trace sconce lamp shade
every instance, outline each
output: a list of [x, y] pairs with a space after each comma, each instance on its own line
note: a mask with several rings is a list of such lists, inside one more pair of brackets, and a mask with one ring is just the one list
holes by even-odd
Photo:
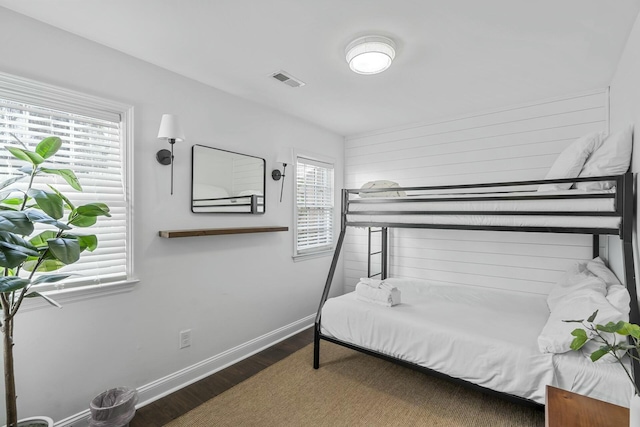
[[169, 114], [163, 114], [158, 134], [158, 139], [162, 139], [178, 141], [182, 141], [185, 139], [184, 134], [177, 115]]
[[345, 49], [346, 58], [351, 70], [359, 74], [376, 74], [385, 71], [391, 64], [395, 56], [395, 43], [390, 39], [386, 37], [373, 35], [358, 38], [350, 43]]
[[281, 149], [277, 157], [276, 162], [279, 163], [290, 165], [294, 162], [293, 153], [293, 149], [289, 148], [285, 149]]
[[165, 140], [170, 144], [171, 151], [164, 149], [159, 150], [156, 154], [156, 160], [163, 165], [171, 165], [171, 193], [173, 196], [173, 179], [174, 171], [173, 173], [174, 158], [173, 147], [176, 141], [182, 141], [185, 139], [184, 134], [177, 115], [169, 114], [163, 114], [158, 134], [158, 139]]

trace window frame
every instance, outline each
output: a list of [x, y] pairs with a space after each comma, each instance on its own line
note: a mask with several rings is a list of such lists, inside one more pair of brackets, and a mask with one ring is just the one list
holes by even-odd
[[[120, 151], [122, 158], [122, 183], [124, 187], [125, 219], [127, 257], [125, 263], [125, 279], [97, 284], [84, 284], [64, 289], [56, 289], [52, 286], [42, 291], [62, 304], [74, 301], [88, 299], [101, 295], [119, 293], [129, 291], [138, 280], [133, 277], [134, 266], [133, 225], [133, 163], [134, 110], [133, 106], [37, 81], [5, 73], [0, 72], [0, 97], [29, 104], [29, 103], [65, 112], [94, 117], [100, 117], [116, 114], [120, 116]], [[51, 307], [48, 303], [40, 298], [31, 298], [22, 306], [22, 311], [43, 307]]]
[[[293, 204], [293, 257], [294, 261], [299, 261], [307, 259], [331, 255], [335, 249], [336, 236], [335, 232], [336, 212], [336, 187], [335, 182], [336, 160], [332, 158], [314, 153], [294, 150], [293, 155], [294, 162], [293, 167]], [[331, 210], [331, 243], [329, 247], [324, 247], [317, 250], [305, 251], [299, 254], [298, 247], [298, 215], [297, 192], [298, 170], [298, 158], [326, 164], [330, 166], [332, 171], [331, 194], [332, 205]]]

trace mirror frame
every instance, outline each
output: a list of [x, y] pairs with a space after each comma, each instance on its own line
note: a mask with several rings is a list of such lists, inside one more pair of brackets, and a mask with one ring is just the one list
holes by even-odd
[[[264, 214], [266, 211], [266, 159], [259, 157], [245, 154], [223, 149], [197, 144], [192, 145], [191, 168], [191, 210], [193, 213], [220, 214]], [[205, 148], [227, 153], [256, 159], [262, 161], [262, 195], [235, 196], [220, 198], [213, 198], [210, 200], [217, 200], [221, 201], [228, 200], [228, 203], [217, 204], [211, 208], [219, 207], [223, 209], [219, 211], [198, 211], [194, 210], [195, 206], [194, 192], [195, 164], [196, 147]], [[246, 207], [250, 206], [249, 210], [242, 210], [234, 211], [229, 209], [235, 207]], [[241, 200], [246, 203], [240, 205], [234, 204]], [[258, 209], [262, 206], [262, 210]]]

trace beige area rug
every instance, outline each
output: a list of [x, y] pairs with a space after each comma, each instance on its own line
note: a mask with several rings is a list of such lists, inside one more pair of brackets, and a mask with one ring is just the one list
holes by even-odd
[[309, 345], [205, 403], [170, 423], [169, 427], [240, 426], [454, 426], [544, 426], [544, 411], [522, 406], [480, 393], [449, 382], [323, 341], [321, 345], [321, 362], [319, 371], [312, 368], [313, 346]]

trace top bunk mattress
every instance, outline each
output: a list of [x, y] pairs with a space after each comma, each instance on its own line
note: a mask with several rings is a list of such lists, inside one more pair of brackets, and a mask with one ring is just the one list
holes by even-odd
[[504, 193], [415, 194], [403, 197], [353, 197], [348, 202], [347, 220], [350, 225], [355, 225], [369, 223], [466, 225], [484, 227], [556, 227], [565, 228], [572, 227], [609, 229], [613, 231], [620, 227], [620, 217], [614, 214], [616, 210], [616, 188], [606, 190], [600, 190], [587, 192], [579, 190], [537, 191], [524, 191]]
[[[399, 288], [402, 294], [402, 303], [393, 307], [385, 307], [357, 300], [354, 292], [327, 300], [322, 309], [321, 320], [321, 333], [325, 335], [397, 358], [494, 390], [532, 400], [544, 405], [546, 384], [563, 387], [580, 393], [582, 389], [591, 390], [599, 382], [598, 390], [610, 390], [606, 400], [619, 404], [628, 404], [629, 393], [616, 391], [629, 380], [612, 368], [603, 375], [593, 366], [568, 362], [573, 368], [559, 380], [553, 367], [562, 365], [555, 360], [559, 355], [539, 353], [537, 338], [549, 315], [545, 296], [457, 285], [436, 285], [423, 280], [387, 279], [385, 281]], [[616, 385], [611, 387], [602, 386], [608, 382]], [[580, 373], [590, 368], [588, 375]], [[570, 360], [578, 354], [568, 356]]]

